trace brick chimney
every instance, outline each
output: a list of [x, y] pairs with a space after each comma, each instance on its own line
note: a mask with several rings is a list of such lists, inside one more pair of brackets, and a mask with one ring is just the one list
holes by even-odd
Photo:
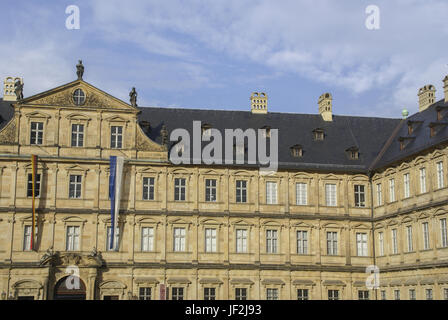
[[422, 112], [435, 102], [435, 93], [436, 89], [433, 85], [429, 84], [419, 89], [418, 93], [419, 101], [419, 112]]
[[332, 121], [332, 95], [329, 93], [324, 93], [319, 97], [318, 102], [318, 107], [319, 113], [322, 117], [324, 121]]
[[3, 96], [3, 100], [6, 101], [16, 101], [17, 99], [15, 92], [15, 82], [17, 81], [21, 81], [19, 82], [23, 83], [23, 79], [19, 77], [7, 77], [4, 81]]
[[259, 93], [257, 92], [253, 92], [250, 98], [251, 104], [251, 112], [253, 113], [262, 114], [266, 114], [268, 110], [267, 107], [268, 97], [266, 96], [268, 95], [263, 92]]

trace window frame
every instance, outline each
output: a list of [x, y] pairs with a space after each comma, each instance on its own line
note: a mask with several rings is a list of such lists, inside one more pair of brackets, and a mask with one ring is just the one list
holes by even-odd
[[[247, 180], [239, 179], [235, 181], [236, 195], [235, 202], [238, 203], [247, 203]], [[240, 186], [237, 185], [240, 184]], [[244, 187], [243, 185], [244, 182]]]
[[[40, 198], [41, 194], [42, 176], [42, 174], [38, 172], [36, 172], [35, 191], [34, 197], [36, 198]], [[27, 173], [27, 198], [32, 198], [33, 194], [32, 193], [32, 173]], [[28, 187], [31, 185], [31, 188]]]
[[[337, 184], [335, 183], [325, 183], [325, 205], [328, 207], [337, 207], [337, 202], [338, 204], [337, 197]], [[334, 203], [333, 201], [334, 199]]]
[[354, 187], [354, 197], [355, 207], [358, 208], [366, 208], [365, 185], [361, 184], [355, 184]]
[[[30, 121], [30, 141], [29, 139], [30, 145], [43, 145], [44, 143], [44, 131], [45, 127], [44, 126], [44, 122], [38, 121]], [[33, 129], [33, 124], [37, 125], [35, 129]], [[34, 141], [33, 138], [33, 132], [35, 134]], [[38, 127], [41, 126], [41, 128]], [[40, 139], [40, 144], [39, 142]]]
[[[70, 252], [76, 252], [81, 251], [81, 226], [77, 225], [69, 224], [70, 225], [66, 225], [65, 230], [66, 230], [65, 245], [65, 251]], [[70, 233], [70, 229], [73, 229], [75, 232], [77, 229], [77, 234], [76, 232]]]
[[[82, 197], [83, 183], [83, 175], [79, 173], [74, 173], [76, 174], [69, 174], [69, 179], [68, 198], [71, 199], [81, 199]], [[72, 181], [72, 177], [76, 177], [75, 181]], [[79, 191], [79, 196], [77, 195], [77, 191]], [[79, 177], [79, 181], [76, 181], [78, 177]], [[74, 189], [71, 188], [73, 187]], [[73, 194], [72, 192], [73, 189]]]
[[[187, 200], [187, 179], [183, 177], [177, 177], [179, 178], [174, 178], [174, 201], [182, 202]], [[176, 196], [177, 194], [177, 198]]]
[[217, 192], [218, 180], [213, 178], [207, 178], [204, 180], [205, 188], [205, 202], [217, 202]]
[[[85, 135], [85, 124], [83, 123], [71, 123], [71, 147], [80, 148], [80, 147], [84, 147]], [[80, 131], [79, 129], [81, 126], [82, 130]], [[74, 130], [74, 127], [76, 127], [76, 130]]]
[[[123, 136], [124, 138], [124, 129], [123, 125], [111, 125], [110, 128], [110, 149], [123, 149], [124, 141]], [[120, 130], [117, 129], [121, 129], [121, 132], [117, 132], [120, 131]], [[114, 132], [114, 128], [116, 132]]]
[[[154, 201], [155, 199], [155, 177], [149, 176], [146, 176], [142, 177], [142, 200], [145, 201]], [[144, 196], [147, 195], [147, 197]], [[152, 193], [152, 198], [151, 196]]]
[[[140, 242], [141, 248], [141, 252], [154, 252], [155, 250], [155, 227], [153, 226], [148, 226], [144, 225], [146, 226], [141, 226], [140, 230], [141, 240], [141, 244]], [[145, 234], [145, 230], [149, 230], [147, 234]], [[147, 247], [146, 251], [145, 247]]]
[[266, 228], [265, 232], [265, 236], [266, 246], [265, 246], [267, 255], [268, 254], [278, 254], [279, 252], [279, 230], [276, 228]]
[[278, 203], [278, 185], [277, 181], [266, 181], [266, 204], [269, 205], [277, 205]]
[[301, 206], [307, 206], [308, 204], [308, 183], [304, 182], [296, 182], [296, 205]]

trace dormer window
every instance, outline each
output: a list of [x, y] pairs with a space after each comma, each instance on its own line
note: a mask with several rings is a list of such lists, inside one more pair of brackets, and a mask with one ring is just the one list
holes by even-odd
[[313, 129], [314, 140], [319, 141], [325, 140], [324, 139], [324, 130], [319, 128], [314, 130]]
[[439, 106], [436, 108], [437, 116], [437, 121], [441, 121], [443, 119], [444, 115], [445, 115], [444, 110], [448, 108], [448, 106]]
[[211, 136], [211, 130], [208, 129], [212, 129], [212, 126], [209, 124], [203, 124], [201, 128], [202, 137], [206, 138], [210, 138]]
[[410, 135], [415, 132], [416, 127], [422, 123], [423, 123], [423, 121], [413, 120], [409, 120], [408, 122], [407, 120], [408, 130], [408, 135]]
[[448, 122], [432, 122], [429, 124], [430, 130], [430, 137], [434, 137], [441, 129], [442, 128], [448, 125]]
[[406, 147], [409, 142], [415, 139], [415, 137], [399, 137], [398, 139], [400, 143], [400, 150], [402, 150]]
[[270, 138], [271, 136], [271, 127], [266, 125], [261, 128], [262, 130], [262, 134], [264, 138]]
[[350, 160], [355, 160], [359, 159], [359, 149], [357, 147], [353, 146], [353, 147], [347, 149], [346, 151], [347, 155]]
[[302, 157], [303, 153], [303, 150], [301, 145], [295, 144], [297, 145], [295, 145], [290, 148], [291, 154], [294, 157], [299, 158], [297, 157]]

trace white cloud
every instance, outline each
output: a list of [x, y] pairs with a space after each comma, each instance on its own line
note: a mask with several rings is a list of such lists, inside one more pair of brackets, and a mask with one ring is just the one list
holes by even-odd
[[[448, 69], [441, 69], [445, 62], [439, 60], [448, 46], [446, 39], [448, 32], [446, 24], [447, 2], [440, 0], [424, 1], [420, 0], [408, 1], [401, 0], [393, 2], [384, 0], [375, 1], [381, 10], [381, 29], [374, 31], [366, 30], [364, 22], [367, 16], [364, 11], [369, 3], [360, 1], [343, 2], [326, 0], [316, 1], [222, 1], [171, 1], [167, 2], [151, 1], [136, 1], [131, 4], [117, 0], [95, 1], [95, 15], [105, 24], [113, 23], [116, 27], [123, 28], [122, 32], [137, 35], [145, 29], [150, 36], [154, 31], [160, 34], [174, 33], [177, 40], [175, 44], [157, 40], [153, 41], [160, 52], [168, 51], [187, 58], [195, 55], [194, 41], [211, 49], [222, 52], [237, 59], [247, 59], [279, 71], [296, 73], [303, 77], [332, 86], [343, 87], [357, 95], [373, 88], [382, 88], [389, 92], [387, 104], [409, 105], [416, 102], [416, 90], [423, 80], [433, 82], [437, 87]], [[144, 35], [134, 41], [151, 51], [152, 45], [141, 43]]]
[[[417, 89], [428, 82], [436, 85], [441, 98], [441, 80], [448, 71], [444, 57], [448, 48], [446, 16], [448, 3], [442, 0], [375, 0], [381, 11], [381, 29], [373, 32], [365, 28], [365, 7], [371, 3], [366, 1], [302, 0], [270, 0], [250, 1], [238, 0], [216, 1], [197, 0], [147, 1], [97, 0], [93, 2], [81, 2], [81, 35], [76, 40], [64, 41], [64, 29], [55, 30], [48, 21], [54, 18], [48, 9], [28, 6], [17, 14], [17, 21], [26, 21], [28, 29], [24, 38], [21, 33], [21, 23], [17, 24], [15, 35], [0, 44], [0, 61], [8, 61], [2, 69], [2, 75], [21, 75], [26, 77], [25, 90], [41, 90], [67, 81], [60, 70], [73, 69], [78, 56], [96, 58], [88, 70], [90, 79], [101, 81], [101, 87], [118, 90], [118, 95], [127, 100], [126, 90], [134, 85], [148, 85], [156, 90], [193, 90], [201, 87], [220, 86], [219, 78], [211, 76], [211, 69], [221, 62], [212, 60], [223, 54], [237, 65], [253, 63], [264, 66], [274, 75], [293, 74], [326, 87], [343, 89], [357, 97], [371, 90], [381, 90], [376, 110], [400, 109], [404, 106], [415, 109]], [[162, 58], [156, 60], [132, 55], [136, 48]], [[85, 42], [92, 36], [107, 44], [99, 48]], [[253, 79], [262, 79], [264, 75], [254, 74]], [[233, 76], [226, 76], [226, 80], [229, 84]], [[241, 74], [234, 74], [235, 79], [241, 78]]]

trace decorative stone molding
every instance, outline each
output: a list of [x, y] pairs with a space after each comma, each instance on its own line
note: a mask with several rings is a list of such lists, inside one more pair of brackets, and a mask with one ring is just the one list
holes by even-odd
[[14, 117], [0, 132], [0, 144], [7, 145], [13, 145], [17, 144], [16, 138], [17, 134], [17, 121]]

